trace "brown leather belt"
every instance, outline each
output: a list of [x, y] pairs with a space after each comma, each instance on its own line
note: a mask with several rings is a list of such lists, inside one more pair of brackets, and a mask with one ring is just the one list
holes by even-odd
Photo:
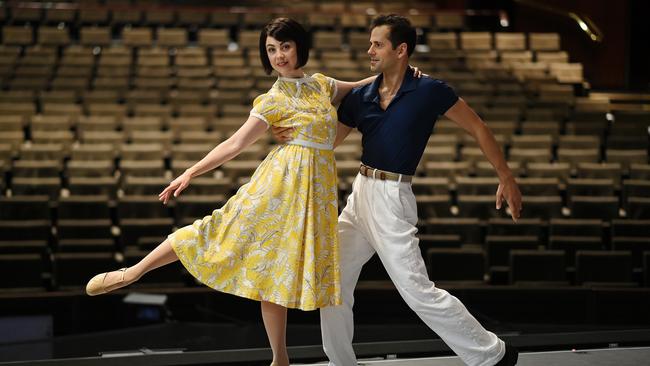
[[[373, 168], [363, 164], [360, 165], [359, 173], [364, 176], [371, 178], [382, 180], [388, 180], [406, 182], [411, 182], [413, 176], [389, 172]], [[401, 175], [401, 180], [399, 179]]]

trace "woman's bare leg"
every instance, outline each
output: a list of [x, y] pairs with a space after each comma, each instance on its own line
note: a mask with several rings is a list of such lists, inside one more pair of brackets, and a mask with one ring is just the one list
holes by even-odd
[[280, 305], [262, 301], [261, 304], [262, 315], [265, 327], [273, 353], [273, 362], [274, 366], [289, 366], [289, 359], [286, 346], [286, 330], [287, 308]]
[[[130, 283], [136, 281], [145, 274], [150, 271], [178, 260], [178, 258], [171, 246], [169, 239], [166, 239], [141, 260], [136, 264], [128, 268], [124, 274], [125, 283]], [[121, 276], [121, 273], [115, 271], [108, 274], [106, 278], [106, 283], [112, 283], [113, 279], [112, 276]]]

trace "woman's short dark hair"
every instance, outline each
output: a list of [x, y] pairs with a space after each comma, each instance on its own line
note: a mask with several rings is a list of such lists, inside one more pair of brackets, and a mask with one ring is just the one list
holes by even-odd
[[370, 32], [376, 27], [384, 25], [388, 26], [390, 29], [390, 34], [389, 38], [394, 49], [402, 43], [407, 43], [407, 52], [410, 57], [413, 52], [416, 44], [417, 36], [416, 31], [412, 26], [408, 18], [395, 14], [390, 14], [388, 15], [380, 15], [373, 19], [370, 26]]
[[267, 75], [270, 75], [273, 70], [266, 49], [266, 40], [268, 35], [281, 42], [295, 41], [297, 50], [297, 63], [296, 68], [303, 67], [307, 62], [309, 58], [310, 42], [309, 36], [305, 29], [299, 23], [292, 19], [288, 18], [277, 18], [270, 21], [262, 30], [260, 34], [259, 46], [261, 62]]

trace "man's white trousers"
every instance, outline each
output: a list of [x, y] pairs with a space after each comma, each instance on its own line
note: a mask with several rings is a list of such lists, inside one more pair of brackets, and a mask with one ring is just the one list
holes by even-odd
[[324, 349], [330, 361], [330, 366], [353, 366], [357, 364], [352, 345], [354, 327], [353, 316], [354, 290], [362, 267], [376, 252], [392, 281], [407, 304], [468, 366], [488, 366], [496, 364], [503, 356], [506, 345], [494, 334], [484, 329], [459, 300], [444, 290], [438, 288], [429, 280], [416, 235], [417, 211], [416, 202], [409, 183], [375, 179], [358, 174], [353, 184], [352, 194], [348, 198], [347, 204], [339, 218], [338, 225], [340, 245], [341, 277], [343, 305], [321, 308], [321, 325]]

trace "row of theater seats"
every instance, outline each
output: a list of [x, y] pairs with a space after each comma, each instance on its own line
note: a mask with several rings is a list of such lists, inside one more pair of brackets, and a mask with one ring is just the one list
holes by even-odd
[[[5, 113], [30, 116], [39, 112], [49, 115], [68, 114], [77, 117], [82, 114], [96, 115], [101, 114], [118, 117], [133, 116], [157, 116], [167, 118], [174, 116], [203, 116], [209, 118], [220, 116], [235, 116], [242, 112], [241, 106], [258, 95], [267, 91], [275, 81], [265, 76], [255, 77], [248, 68], [241, 76], [226, 78], [207, 76], [203, 79], [167, 77], [134, 77], [127, 74], [120, 76], [100, 76], [90, 79], [86, 77], [67, 77], [31, 76], [23, 78], [8, 77], [5, 81], [10, 90], [0, 91], [0, 102]], [[548, 122], [546, 130], [556, 134], [562, 129], [562, 121], [567, 118], [587, 118], [584, 113], [570, 114], [567, 102], [544, 102], [531, 93], [530, 99], [523, 96], [529, 92], [516, 83], [464, 82], [458, 74], [439, 72], [437, 76], [447, 82], [490, 122], [517, 122], [521, 119], [539, 122]], [[595, 124], [591, 128], [606, 128], [604, 113], [589, 116]], [[342, 73], [355, 72], [355, 77], [341, 79], [356, 80], [364, 73], [342, 69]], [[518, 129], [516, 125], [503, 125], [512, 131]], [[576, 128], [576, 121], [572, 121], [572, 128]], [[95, 88], [89, 90], [90, 84]]]
[[[650, 187], [650, 180], [624, 180], [620, 190], [613, 188], [614, 181], [610, 179], [570, 179], [565, 187], [554, 178], [518, 178], [520, 188], [525, 196], [526, 208], [523, 214], [528, 217], [552, 218], [556, 217], [599, 218], [607, 220], [619, 217], [640, 218], [650, 218], [650, 201], [647, 194]], [[500, 217], [506, 214], [494, 210], [494, 195], [498, 181], [494, 178], [469, 178], [457, 177], [454, 184], [446, 178], [417, 178], [414, 183], [420, 216], [425, 219], [432, 217], [476, 217], [481, 218]], [[100, 194], [104, 197], [119, 197], [131, 195], [149, 195], [154, 197], [166, 187], [172, 177], [141, 177], [129, 175], [121, 179], [110, 176], [92, 178], [80, 177], [69, 177], [62, 180], [58, 177], [40, 178], [15, 177], [4, 189], [16, 196], [45, 195], [53, 199], [70, 196], [89, 196]], [[231, 163], [223, 169], [225, 173], [236, 177], [217, 178], [209, 177], [197, 179], [190, 191], [200, 194], [231, 194], [234, 189], [248, 180], [247, 176], [257, 164], [243, 161]], [[355, 167], [348, 167], [346, 176], [341, 179], [341, 200], [349, 193], [353, 173], [359, 168], [357, 162]], [[139, 171], [153, 168], [131, 163], [130, 169]], [[178, 175], [192, 164], [175, 168]]]
[[[432, 218], [420, 221], [420, 247], [427, 262], [431, 278], [437, 281], [449, 281], [459, 284], [579, 285], [618, 285], [635, 286], [647, 282], [650, 245], [650, 220], [614, 219], [610, 221], [595, 219], [558, 219], [522, 218], [517, 224], [506, 218], [483, 220], [476, 218]], [[68, 286], [80, 286], [93, 273], [122, 264], [131, 264], [160, 242], [176, 227], [190, 223], [196, 218], [208, 213], [223, 202], [225, 195], [184, 195], [167, 208], [150, 196], [125, 196], [113, 202], [102, 196], [68, 197], [53, 201], [41, 196], [0, 198], [0, 227], [3, 239], [0, 243], [0, 260], [7, 269], [16, 268], [32, 274], [19, 279], [6, 277], [2, 287], [54, 287], [64, 289]], [[375, 257], [363, 272], [362, 280], [388, 280]], [[154, 283], [183, 282], [177, 267], [164, 272], [167, 276], [150, 278]], [[24, 263], [35, 264], [25, 268]]]
[[[36, 79], [40, 82], [23, 83], [24, 88], [3, 90], [0, 94], [2, 103], [37, 103], [32, 109], [25, 108], [25, 112], [35, 113], [37, 105], [41, 110], [50, 109], [57, 112], [55, 103], [70, 104], [80, 103], [83, 108], [76, 111], [69, 107], [67, 112], [73, 114], [85, 111], [91, 113], [90, 106], [94, 103], [106, 103], [127, 104], [130, 108], [125, 113], [135, 113], [134, 104], [169, 104], [177, 108], [183, 104], [202, 105], [209, 102], [217, 102], [223, 97], [221, 92], [247, 91], [251, 89], [263, 93], [275, 82], [274, 78], [255, 74], [249, 66], [240, 68], [219, 68], [216, 72], [221, 76], [214, 76], [212, 69], [208, 67], [203, 70], [191, 69], [195, 71], [205, 71], [204, 77], [211, 82], [197, 86], [183, 85], [184, 76], [176, 77], [171, 76], [157, 77], [170, 79], [175, 88], [162, 86], [147, 88], [142, 87], [141, 83], [154, 78], [134, 76], [130, 74], [130, 68], [126, 67], [123, 75], [115, 75], [126, 81], [108, 83], [102, 82], [97, 86], [96, 81], [109, 77], [98, 75], [91, 80], [90, 76], [73, 76], [62, 79], [71, 83], [56, 82], [57, 78], [49, 74], [25, 76], [25, 80]], [[505, 117], [509, 118], [545, 121], [563, 120], [569, 117], [578, 117], [569, 113], [570, 104], [575, 99], [572, 88], [556, 90], [553, 96], [567, 98], [563, 101], [550, 102], [542, 100], [532, 91], [527, 90], [514, 80], [484, 81], [476, 74], [438, 70], [435, 76], [449, 83], [478, 109], [512, 108]], [[241, 104], [248, 96], [241, 93], [231, 102]], [[5, 80], [7, 86], [11, 85], [17, 76], [9, 76]], [[84, 74], [83, 67], [78, 66], [77, 73]], [[250, 80], [246, 82], [239, 80], [234, 84], [235, 79], [245, 78]], [[35, 87], [42, 84], [50, 87], [41, 89]], [[577, 99], [576, 103], [582, 103], [583, 99]], [[97, 88], [88, 89], [92, 85]], [[172, 113], [181, 111], [171, 110]]]
[[[233, 58], [240, 55], [230, 48], [236, 43], [240, 51], [248, 51], [247, 55], [252, 59], [259, 59], [259, 32], [242, 30], [235, 39], [231, 39], [227, 30], [204, 29], [199, 31], [196, 41], [189, 41], [185, 29], [159, 29], [159, 40], [153, 40], [151, 29], [126, 28], [120, 38], [113, 39], [110, 28], [82, 28], [79, 40], [71, 40], [66, 36], [57, 45], [45, 38], [33, 45], [31, 30], [27, 28], [5, 27], [3, 43], [5, 48], [1, 60], [3, 64], [32, 65], [55, 64], [58, 60], [58, 50], [62, 49], [61, 64], [89, 65], [98, 56], [100, 66], [121, 66], [129, 63], [131, 57], [136, 58], [139, 66], [163, 66], [173, 64], [179, 66], [200, 66], [211, 60], [218, 66], [239, 66]], [[538, 74], [548, 72], [563, 82], [575, 82], [564, 78], [571, 72], [582, 75], [582, 65], [570, 63], [568, 52], [560, 50], [559, 35], [554, 33], [534, 34], [512, 33], [467, 32], [459, 33], [430, 33], [413, 57], [451, 61], [464, 58], [475, 64], [483, 64], [489, 61], [499, 61], [509, 67]], [[324, 61], [333, 61], [323, 65], [340, 68], [356, 68], [356, 64], [349, 62], [355, 59], [366, 60], [365, 52], [368, 46], [368, 36], [367, 32], [349, 33], [347, 39], [341, 39], [341, 32], [313, 32], [314, 47]], [[174, 40], [166, 35], [171, 32], [181, 32]], [[16, 47], [26, 47], [23, 58]], [[492, 49], [493, 36], [496, 48]]]
[[[71, 34], [74, 30], [78, 31], [78, 43], [85, 46], [108, 46], [115, 42], [115, 38], [128, 47], [148, 47], [155, 45], [162, 48], [187, 46], [191, 39], [189, 30], [185, 28], [125, 27], [116, 36], [114, 28], [108, 27], [87, 26], [76, 29], [42, 26], [35, 29], [29, 26], [3, 26], [2, 31], [2, 44], [27, 46], [35, 43], [44, 46], [69, 46], [74, 40]], [[436, 50], [463, 50], [467, 51], [496, 50], [504, 52], [529, 50], [543, 55], [547, 52], [560, 50], [560, 39], [557, 33], [468, 32], [430, 32], [423, 39], [423, 43]], [[220, 48], [235, 42], [242, 48], [258, 49], [259, 30], [238, 29], [233, 38], [229, 29], [200, 28], [196, 33], [196, 44], [201, 47]], [[319, 30], [312, 33], [314, 49], [323, 50], [336, 50], [346, 45], [353, 50], [363, 50], [367, 48], [369, 40], [368, 31], [354, 31], [344, 32]], [[566, 53], [564, 53], [559, 61], [566, 61]], [[549, 61], [543, 58], [538, 61]]]
[[[139, 116], [119, 118], [113, 116], [35, 115], [29, 118], [30, 122], [24, 122], [27, 118], [18, 114], [0, 115], [0, 131], [5, 132], [1, 142], [17, 146], [28, 141], [33, 144], [61, 144], [64, 149], [60, 155], [65, 155], [74, 144], [76, 150], [83, 151], [77, 144], [95, 142], [101, 135], [105, 138], [104, 143], [113, 144], [117, 147], [124, 144], [159, 144], [167, 149], [179, 143], [218, 143], [240, 127], [248, 117], [250, 106], [242, 106], [237, 108], [227, 108], [225, 114], [231, 114], [231, 117], [200, 116], [204, 111], [200, 109], [190, 116]], [[481, 112], [495, 136], [498, 144], [513, 156], [525, 156], [521, 150], [538, 150], [536, 155], [516, 160], [520, 162], [547, 162], [555, 160], [572, 163], [609, 161], [628, 164], [645, 162], [643, 153], [649, 146], [642, 123], [635, 123], [628, 129], [619, 123], [609, 126], [603, 122], [592, 123], [525, 121], [521, 123], [514, 121], [491, 121], [485, 117], [489, 112]], [[456, 160], [459, 152], [462, 160], [475, 160], [470, 149], [478, 147], [476, 142], [453, 122], [442, 119], [437, 124], [424, 155], [424, 160]], [[568, 132], [577, 126], [589, 128], [594, 134], [586, 135], [561, 134], [562, 129]], [[209, 134], [201, 139], [199, 135], [193, 139], [193, 133], [203, 132]], [[26, 157], [31, 149], [28, 145], [21, 148]], [[582, 154], [572, 154], [572, 150], [584, 150]]]
[[[138, 129], [137, 124], [148, 123], [154, 131], [170, 129], [169, 119], [177, 117], [202, 117], [210, 121], [221, 118], [212, 125], [203, 127], [213, 129], [226, 125], [234, 121], [223, 119], [229, 117], [246, 118], [251, 107], [246, 94], [251, 87], [250, 83], [240, 89], [213, 90], [208, 89], [180, 90], [140, 89], [79, 91], [73, 90], [54, 90], [48, 91], [18, 90], [0, 91], [0, 104], [2, 108], [2, 124], [4, 129], [20, 130], [25, 127], [40, 131], [64, 125], [67, 129], [79, 127], [82, 123], [86, 129], [92, 129], [93, 124], [98, 124], [96, 130]], [[515, 134], [548, 134], [555, 138], [560, 134], [575, 135], [596, 135], [601, 137], [605, 134], [620, 138], [627, 137], [643, 140], [644, 124], [647, 114], [640, 112], [630, 120], [607, 118], [606, 112], [571, 112], [568, 103], [543, 102], [536, 98], [515, 97], [500, 91], [498, 95], [487, 90], [479, 95], [475, 87], [458, 82], [451, 82], [458, 92], [493, 128], [496, 134], [509, 136]], [[460, 133], [453, 124], [443, 120], [436, 125], [441, 134]], [[135, 119], [126, 117], [140, 117]]]
[[[98, 130], [138, 129], [138, 124], [148, 123], [154, 131], [170, 129], [169, 119], [177, 117], [203, 117], [210, 123], [215, 119], [222, 119], [209, 126], [202, 127], [212, 129], [227, 125], [234, 121], [223, 119], [229, 117], [245, 118], [251, 107], [249, 101], [259, 94], [256, 90], [266, 86], [270, 87], [274, 81], [266, 78], [255, 83], [248, 82], [239, 86], [231, 85], [226, 89], [198, 88], [191, 89], [143, 88], [128, 89], [128, 86], [110, 89], [80, 90], [73, 89], [33, 90], [12, 90], [0, 91], [0, 104], [2, 108], [2, 128], [17, 130], [26, 127], [36, 130], [45, 130], [63, 126], [67, 129], [81, 127]], [[530, 134], [549, 134], [555, 139], [560, 135], [591, 135], [638, 139], [644, 142], [645, 123], [648, 117], [646, 112], [629, 113], [584, 110], [584, 98], [575, 99], [575, 108], [567, 101], [546, 101], [527, 91], [516, 83], [501, 83], [496, 91], [491, 83], [467, 83], [453, 78], [460, 76], [440, 73], [457, 91], [491, 126], [497, 135]], [[462, 134], [454, 125], [443, 119], [436, 129], [442, 134]], [[135, 119], [126, 117], [140, 117]]]
[[367, 15], [379, 12], [409, 14], [413, 25], [423, 29], [464, 29], [466, 20], [465, 14], [457, 11], [440, 11], [430, 2], [409, 2], [405, 1], [393, 2], [324, 2], [302, 1], [298, 3], [277, 1], [273, 3], [273, 8], [243, 7], [235, 7], [241, 12], [232, 12], [225, 8], [160, 7], [150, 2], [127, 2], [99, 4], [84, 1], [70, 6], [49, 6], [45, 8], [36, 3], [23, 4], [15, 3], [4, 5], [0, 8], [0, 20], [12, 24], [28, 24], [35, 23], [56, 25], [62, 23], [73, 25], [80, 24], [109, 24], [113, 25], [134, 24], [162, 26], [198, 26], [215, 25], [224, 27], [233, 26], [252, 28], [258, 28], [266, 24], [273, 17], [286, 16], [286, 12], [278, 12], [278, 7], [291, 7], [291, 16], [304, 24], [325, 29], [338, 28], [365, 28], [372, 16]]
[[[622, 287], [631, 288], [650, 284], [650, 251], [645, 251], [640, 258], [643, 264], [641, 268], [634, 267], [637, 260], [629, 250], [606, 251], [602, 250], [575, 250], [575, 264], [567, 268], [566, 250], [509, 249], [508, 266], [494, 266], [486, 275], [485, 252], [479, 248], [443, 249], [436, 248], [427, 250], [425, 257], [430, 278], [443, 287], [454, 286], [512, 285], [523, 287], [547, 287], [570, 286], [601, 287]], [[11, 277], [3, 277], [0, 286], [4, 291], [41, 291], [45, 290], [80, 291], [91, 276], [100, 272], [134, 264], [149, 252], [130, 247], [118, 260], [111, 253], [56, 253], [47, 258], [37, 254], [0, 254], [0, 264]], [[131, 288], [193, 286], [198, 285], [179, 263], [175, 262], [148, 274]], [[390, 280], [376, 255], [365, 265], [359, 281], [386, 281]], [[503, 251], [507, 249], [498, 247], [494, 250]]]
[[[457, 248], [430, 248], [422, 253], [430, 278], [444, 287], [452, 286], [511, 285], [523, 287], [563, 286], [626, 287], [635, 287], [641, 284], [649, 285], [650, 255], [648, 243], [640, 238], [633, 238], [630, 242], [618, 241], [614, 250], [603, 250], [598, 238], [590, 238], [590, 242], [582, 238], [559, 238], [551, 242], [548, 248], [542, 248], [530, 238], [504, 237], [488, 237], [484, 248], [479, 246], [468, 246]], [[360, 281], [386, 281], [390, 280], [378, 257], [373, 257], [364, 269], [360, 277]], [[426, 243], [426, 235], [419, 243]]]
[[[259, 50], [247, 50], [208, 49], [188, 47], [170, 50], [158, 47], [134, 51], [122, 46], [113, 46], [100, 49], [87, 46], [67, 46], [59, 58], [58, 50], [39, 46], [27, 47], [23, 52], [19, 46], [0, 46], [0, 78], [3, 88], [10, 90], [42, 90], [82, 92], [88, 90], [118, 91], [123, 94], [132, 89], [150, 89], [154, 91], [183, 90], [207, 90], [214, 89], [264, 92], [274, 80], [265, 74], [260, 64]], [[539, 60], [544, 56], [546, 61], [532, 61], [532, 53], [528, 59], [522, 57], [512, 58], [512, 54], [485, 52], [458, 54], [443, 53], [437, 51], [430, 53], [417, 53], [412, 62], [422, 70], [450, 82], [469, 95], [501, 94], [510, 95], [526, 90], [517, 82], [535, 81], [537, 86], [542, 79], [546, 83], [537, 87], [543, 91], [573, 95], [573, 88], [556, 83], [582, 83], [582, 66], [576, 67], [563, 59], [569, 59], [565, 52], [536, 53]], [[332, 77], [353, 80], [361, 79], [369, 73], [366, 51], [321, 50], [313, 52], [305, 70], [309, 72], [323, 72]], [[517, 104], [526, 104], [518, 94]], [[438, 58], [448, 54], [449, 60], [443, 61]], [[557, 55], [561, 56], [558, 60], [550, 61]]]
[[[136, 174], [125, 162], [137, 160], [146, 171], [140, 174], [163, 176], [166, 170], [184, 166], [186, 161], [197, 160], [220, 142], [221, 133], [210, 133], [211, 141], [198, 141], [196, 134], [179, 134], [181, 139], [189, 142], [173, 144], [171, 139], [164, 139], [171, 134], [136, 133], [128, 133], [133, 142], [129, 143], [119, 138], [119, 134], [101, 133], [85, 133], [81, 143], [72, 140], [44, 141], [41, 133], [35, 134], [35, 143], [22, 144], [21, 140], [7, 140], [0, 142], [0, 163], [4, 163], [19, 176], [43, 177], [56, 176], [66, 168], [75, 176], [111, 175], [115, 169], [124, 169]], [[564, 182], [573, 176], [583, 178], [607, 178], [619, 183], [622, 178], [644, 179], [647, 175], [647, 155], [643, 149], [625, 150], [607, 148], [602, 156], [600, 148], [530, 148], [501, 145], [512, 170], [519, 176], [555, 178]], [[429, 146], [425, 148], [423, 157], [416, 171], [417, 175], [450, 177], [473, 174], [480, 176], [490, 176], [490, 172], [484, 170], [487, 161], [479, 147], [470, 144], [459, 148], [455, 146]], [[235, 160], [253, 160], [259, 162], [273, 146], [259, 141], [243, 151]], [[360, 147], [350, 143], [342, 146], [335, 154], [344, 164], [346, 160], [358, 161], [361, 154]], [[107, 165], [98, 165], [95, 173], [88, 164], [75, 165], [91, 160], [109, 161]], [[101, 140], [102, 136], [109, 140], [115, 138], [113, 143]], [[47, 161], [34, 161], [40, 158]], [[26, 169], [35, 169], [29, 173]]]

